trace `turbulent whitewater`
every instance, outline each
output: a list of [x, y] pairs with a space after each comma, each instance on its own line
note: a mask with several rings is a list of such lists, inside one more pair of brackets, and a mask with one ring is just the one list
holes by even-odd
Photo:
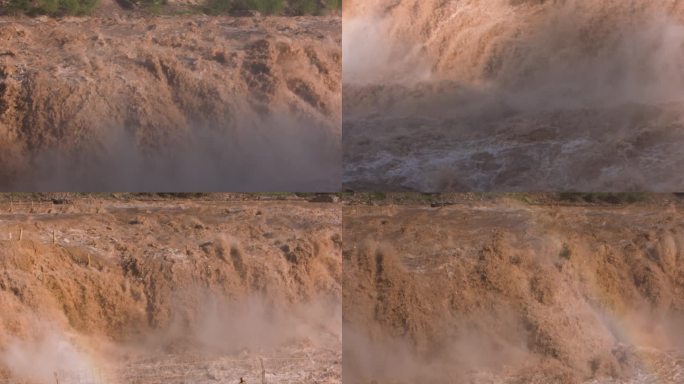
[[353, 190], [375, 185], [412, 190], [623, 190], [632, 189], [675, 190], [684, 186], [684, 180], [675, 170], [684, 163], [680, 150], [684, 113], [684, 3], [678, 1], [608, 0], [525, 1], [521, 0], [399, 1], [346, 2], [343, 39], [344, 125], [344, 183]]
[[454, 383], [487, 384], [675, 384], [684, 381], [684, 293], [682, 202], [660, 197], [649, 202], [619, 207], [546, 204], [530, 204], [511, 199], [456, 199], [456, 205], [433, 208], [419, 204], [408, 205], [352, 206], [344, 208], [343, 282], [344, 382], [354, 384]]
[[0, 203], [0, 326], [0, 384], [160, 383], [238, 383], [241, 376], [249, 383], [339, 383], [341, 379], [341, 271], [340, 210], [337, 204], [296, 201], [259, 201], [246, 196], [213, 195], [198, 199], [99, 198], [95, 196], [73, 195], [64, 203], [4, 198]]
[[192, 191], [205, 190], [258, 191], [337, 191], [340, 179], [341, 71], [340, 49], [341, 21], [337, 16], [240, 18], [196, 15], [180, 16], [149, 16], [116, 12], [108, 16], [59, 19], [0, 17], [0, 190]]

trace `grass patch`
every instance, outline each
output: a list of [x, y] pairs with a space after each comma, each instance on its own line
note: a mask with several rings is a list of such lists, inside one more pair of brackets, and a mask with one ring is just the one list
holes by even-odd
[[[341, 11], [342, 0], [206, 0], [203, 7], [196, 7], [197, 11], [212, 14], [230, 14], [249, 11], [256, 11], [264, 15], [285, 15], [290, 16], [313, 15], [320, 15], [328, 13]], [[46, 15], [53, 16], [63, 16], [72, 15], [77, 16], [90, 14], [99, 4], [99, 0], [6, 0], [5, 6], [0, 8], [0, 14], [9, 14], [13, 15], [24, 14], [30, 16]], [[131, 9], [140, 8], [151, 13], [163, 13], [167, 5], [167, 0], [117, 0], [123, 7]]]
[[648, 197], [646, 193], [635, 192], [619, 193], [581, 193], [567, 192], [565, 193], [560, 193], [558, 197], [560, 201], [576, 203], [605, 204], [629, 204], [644, 201]]
[[[349, 203], [370, 204], [413, 204], [439, 206], [453, 205], [468, 202], [482, 202], [495, 201], [501, 199], [513, 199], [529, 205], [552, 205], [560, 203], [575, 204], [621, 205], [644, 202], [660, 198], [675, 197], [675, 194], [656, 194], [637, 192], [615, 193], [558, 193], [554, 192], [542, 193], [509, 193], [489, 192], [483, 193], [479, 192], [473, 193], [429, 193], [407, 192], [391, 192], [385, 193], [379, 192], [373, 193], [348, 191], [340, 195], [342, 200]], [[684, 199], [684, 193], [678, 197]]]
[[572, 254], [572, 252], [568, 244], [566, 243], [564, 243], [561, 250], [559, 255], [562, 259], [566, 259], [567, 260], [571, 258]]
[[7, 9], [5, 12], [13, 14], [25, 14], [30, 16], [43, 15], [57, 16], [76, 15], [84, 15], [88, 14], [98, 6], [100, 0], [9, 0], [7, 4]]
[[329, 12], [340, 11], [342, 7], [342, 0], [287, 0], [286, 13], [291, 16], [312, 15], [321, 15]]
[[328, 12], [341, 10], [341, 0], [207, 0], [205, 8], [208, 14], [227, 14], [248, 11], [257, 11], [264, 15], [286, 15], [290, 16], [313, 15], [320, 15]]
[[155, 14], [159, 14], [163, 12], [164, 8], [167, 4], [167, 0], [143, 0], [140, 5], [149, 12]]
[[322, 9], [316, 0], [288, 0], [287, 14], [295, 16], [308, 15], [319, 14], [322, 10]]
[[285, 5], [285, 0], [207, 0], [206, 7], [208, 13], [215, 14], [219, 14], [232, 13], [242, 11], [257, 11], [263, 14], [268, 15], [278, 14], [283, 12]]
[[349, 203], [356, 204], [410, 204], [429, 205], [436, 202], [440, 202], [444, 199], [441, 194], [420, 193], [408, 192], [344, 192], [339, 194], [341, 199]]

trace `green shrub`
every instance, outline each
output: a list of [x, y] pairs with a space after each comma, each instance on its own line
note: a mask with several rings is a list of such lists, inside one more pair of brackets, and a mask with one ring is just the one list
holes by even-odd
[[316, 0], [289, 0], [287, 10], [289, 14], [295, 16], [308, 15], [319, 14], [321, 11], [321, 7]]
[[559, 200], [576, 203], [590, 203], [619, 204], [634, 203], [642, 201], [646, 199], [646, 194], [637, 192], [617, 193], [580, 193], [567, 192], [559, 194]]
[[252, 0], [255, 4], [256, 9], [263, 14], [274, 14], [281, 13], [283, 10], [285, 5], [283, 0]]
[[141, 5], [150, 9], [158, 9], [162, 7], [167, 4], [167, 0], [142, 0]]
[[372, 194], [371, 192], [369, 199], [374, 200], [383, 200], [387, 199], [387, 194], [383, 192], [373, 192]]
[[[265, 15], [283, 14], [295, 16], [304, 15], [319, 15], [329, 11], [341, 10], [343, 0], [206, 0], [205, 9], [208, 13], [217, 14], [223, 14], [244, 11], [257, 11]], [[35, 15], [45, 14], [54, 16], [71, 15], [84, 15], [92, 11], [97, 5], [100, 0], [5, 0], [5, 8], [0, 10], [0, 14], [5, 13]], [[115, 0], [121, 5], [128, 8], [144, 7], [148, 9], [157, 9], [166, 5], [167, 0]], [[4, 3], [0, 0], [0, 4]]]
[[324, 0], [323, 3], [325, 7], [326, 8], [330, 10], [341, 10], [342, 6], [342, 0]]
[[560, 252], [559, 256], [564, 259], [570, 259], [572, 255], [572, 252], [570, 248], [567, 243], [564, 243]]
[[30, 15], [36, 15], [43, 14], [55, 16], [70, 15], [82, 15], [90, 13], [98, 4], [99, 0], [9, 0], [8, 5], [8, 9], [13, 13], [24, 13]]
[[340, 10], [342, 5], [342, 0], [207, 0], [206, 8], [209, 13], [220, 14], [254, 10], [266, 15], [285, 14], [293, 16], [310, 15], [319, 15], [329, 10]]
[[210, 13], [229, 13], [239, 11], [255, 10], [263, 14], [269, 15], [281, 13], [285, 7], [285, 0], [208, 0], [207, 7]]
[[289, 0], [287, 9], [289, 15], [297, 16], [306, 15], [318, 15], [322, 14], [326, 11], [333, 10], [340, 10], [342, 6], [342, 0]]

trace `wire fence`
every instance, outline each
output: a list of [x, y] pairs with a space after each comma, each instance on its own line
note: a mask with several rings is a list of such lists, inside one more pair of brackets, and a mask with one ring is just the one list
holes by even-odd
[[18, 202], [10, 201], [6, 201], [0, 202], [0, 212], [9, 213], [21, 213], [23, 212], [28, 213], [33, 212], [39, 210], [47, 210], [52, 208], [56, 205], [60, 205], [50, 201], [40, 201], [22, 201]]
[[42, 376], [31, 379], [9, 378], [0, 379], [0, 384], [47, 384], [48, 382], [58, 384], [97, 384], [114, 383], [118, 384], [118, 381], [114, 379], [114, 376], [106, 373], [97, 369], [90, 369], [86, 370], [61, 370], [55, 371], [49, 378]]
[[46, 384], [50, 382], [56, 384], [112, 384], [201, 383], [205, 382], [232, 383], [239, 383], [242, 378], [249, 384], [294, 383], [301, 382], [300, 375], [311, 370], [311, 365], [334, 364], [334, 359], [318, 359], [310, 356], [298, 357], [259, 356], [239, 359], [222, 358], [212, 361], [198, 359], [181, 361], [163, 360], [157, 362], [145, 361], [131, 363], [124, 368], [113, 370], [96, 369], [76, 370], [63, 370], [55, 371], [49, 381], [44, 378], [37, 380], [10, 378], [0, 379], [0, 384]]
[[4, 241], [7, 242], [27, 240], [39, 240], [43, 242], [50, 242], [53, 244], [59, 243], [61, 239], [68, 242], [68, 235], [63, 232], [52, 229], [43, 229], [39, 230], [31, 229], [24, 229], [24, 227], [19, 225], [13, 225], [13, 226], [1, 229], [0, 232], [0, 242]]
[[132, 200], [125, 200], [110, 199], [93, 196], [80, 197], [72, 200], [68, 198], [56, 198], [48, 199], [40, 197], [35, 199], [13, 200], [0, 200], [0, 215], [15, 214], [45, 214], [68, 213], [99, 213], [103, 211], [114, 209], [169, 209], [170, 205], [177, 209], [188, 203], [206, 206], [223, 206], [229, 204], [256, 202], [266, 203], [271, 202], [337, 202], [337, 197], [331, 194], [317, 194], [311, 197], [299, 197], [293, 194], [287, 194], [287, 196], [273, 196], [258, 194], [247, 194], [241, 197], [239, 196], [227, 197], [222, 194], [215, 195], [209, 194], [208, 196], [197, 199], [191, 198], [180, 198], [176, 199], [162, 198], [144, 198]]
[[312, 202], [337, 202], [340, 198], [334, 193], [189, 193], [167, 194], [119, 194], [97, 193], [93, 194], [65, 193], [42, 193], [40, 194], [27, 194], [23, 196], [0, 199], [0, 212], [10, 212], [14, 210], [27, 211], [31, 208], [36, 209], [40, 207], [47, 208], [77, 206], [110, 205], [110, 206], [129, 205], [133, 202], [137, 205], [167, 203], [191, 202], [198, 203], [215, 203], [219, 204], [234, 203], [241, 203], [257, 201], [290, 201], [301, 202], [305, 201]]
[[55, 384], [102, 384], [110, 382], [113, 382], [113, 378], [105, 372], [95, 369], [87, 369], [89, 370], [71, 371], [59, 371], [54, 373]]

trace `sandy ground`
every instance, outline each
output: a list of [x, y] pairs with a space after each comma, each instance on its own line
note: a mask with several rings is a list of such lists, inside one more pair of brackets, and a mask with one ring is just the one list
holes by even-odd
[[58, 19], [0, 17], [0, 124], [3, 172], [0, 176], [0, 188], [7, 190], [131, 190], [334, 191], [339, 184], [341, 104], [341, 21], [339, 17], [294, 17], [242, 18], [195, 15], [146, 17], [112, 11], [108, 16]]
[[5, 202], [0, 208], [0, 264], [0, 304], [6, 309], [0, 317], [0, 381], [8, 383], [54, 383], [55, 374], [60, 383], [237, 383], [242, 376], [250, 383], [260, 383], [263, 375], [268, 383], [341, 383], [341, 277], [340, 236], [341, 212], [338, 204], [300, 201], [201, 201], [194, 200], [128, 201], [83, 198], [67, 204]]
[[490, 191], [567, 190], [600, 191], [648, 190], [669, 192], [683, 188], [684, 181], [675, 170], [684, 165], [678, 146], [682, 143], [684, 63], [684, 6], [679, 1], [511, 1], [507, 0], [417, 1], [397, 2], [378, 0], [347, 2], [344, 23], [344, 123], [343, 146], [345, 187], [355, 190]]
[[455, 205], [433, 208], [418, 205], [346, 206], [344, 210], [344, 307], [343, 311], [345, 383], [461, 382], [466, 383], [681, 383], [684, 361], [681, 319], [684, 309], [684, 289], [681, 264], [683, 238], [682, 215], [684, 205], [674, 197], [665, 197], [629, 206], [583, 206], [531, 205], [515, 199], [500, 198], [481, 201], [463, 201]]

